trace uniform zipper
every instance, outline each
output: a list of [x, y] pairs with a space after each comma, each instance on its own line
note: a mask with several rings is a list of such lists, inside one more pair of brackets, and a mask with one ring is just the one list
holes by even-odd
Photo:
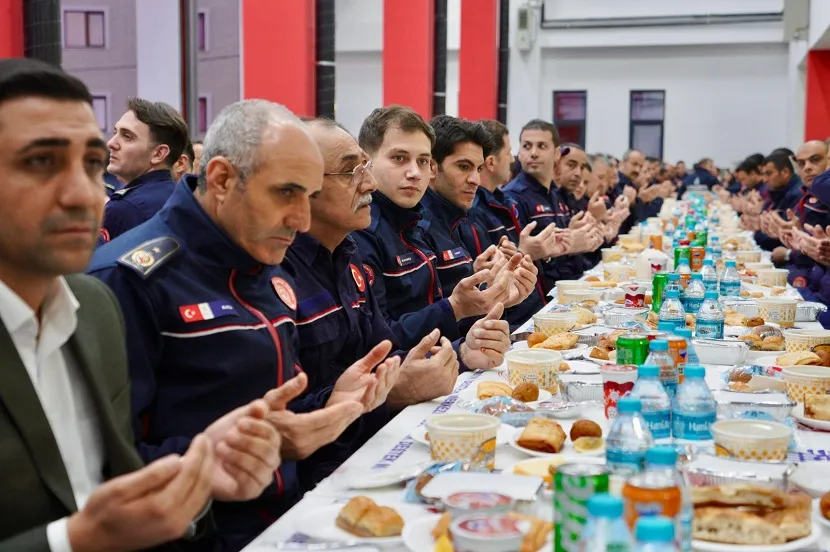
[[400, 231], [399, 235], [404, 245], [418, 256], [427, 266], [430, 273], [430, 284], [429, 289], [428, 304], [433, 304], [434, 300], [435, 275], [433, 266], [428, 257], [416, 247], [408, 243], [404, 236], [404, 231], [411, 226], [417, 223], [419, 219], [415, 219], [414, 221], [408, 224]]

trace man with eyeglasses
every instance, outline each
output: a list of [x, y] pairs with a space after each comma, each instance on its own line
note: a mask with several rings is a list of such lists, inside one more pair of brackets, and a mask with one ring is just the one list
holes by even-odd
[[[376, 398], [365, 410], [364, 415], [334, 444], [323, 448], [299, 465], [301, 483], [308, 488], [330, 473], [390, 419], [390, 414], [406, 406], [426, 401], [451, 392], [457, 379], [459, 364], [452, 343], [436, 330], [425, 332], [414, 342], [403, 342], [387, 325], [372, 291], [372, 274], [365, 269], [356, 243], [350, 233], [367, 227], [371, 220], [370, 203], [377, 186], [370, 172], [371, 161], [352, 136], [335, 122], [324, 119], [310, 119], [305, 122], [323, 157], [325, 170], [322, 189], [311, 198], [311, 223], [309, 231], [299, 235], [288, 251], [283, 267], [296, 282], [299, 354], [312, 390], [331, 385], [355, 359], [362, 357], [378, 343], [387, 340], [396, 348], [412, 349], [396, 353], [403, 359], [400, 366], [378, 375], [379, 384], [374, 393]], [[457, 344], [461, 357], [473, 368], [491, 368], [501, 363], [503, 353], [510, 346], [507, 323], [489, 319], [478, 323], [467, 341]], [[492, 324], [494, 329], [486, 329], [485, 324]]]
[[395, 371], [395, 360], [384, 361], [391, 344], [383, 343], [327, 383], [286, 404], [269, 389], [290, 385], [292, 398], [305, 391], [306, 377], [301, 368], [295, 319], [298, 306], [295, 284], [279, 266], [296, 235], [310, 229], [309, 197], [320, 189], [324, 168], [318, 148], [301, 121], [284, 107], [262, 100], [246, 100], [224, 107], [207, 132], [199, 176], [189, 175], [177, 185], [169, 201], [153, 218], [97, 250], [88, 272], [110, 285], [125, 315], [134, 428], [141, 456], [147, 461], [185, 450], [195, 435], [211, 425], [219, 416], [261, 397], [271, 408], [266, 418], [282, 435], [282, 464], [274, 480], [259, 498], [246, 502], [213, 504], [217, 533], [201, 542], [196, 550], [237, 551], [301, 498], [296, 462], [339, 437], [376, 399], [374, 392], [384, 389], [384, 374]]

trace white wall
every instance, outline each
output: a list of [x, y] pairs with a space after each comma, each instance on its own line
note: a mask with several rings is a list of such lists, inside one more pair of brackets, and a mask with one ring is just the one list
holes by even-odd
[[780, 12], [783, 8], [784, 0], [616, 0], [544, 0], [545, 20], [568, 19], [580, 19], [669, 16], [717, 14], [764, 13]]
[[628, 147], [629, 131], [629, 91], [640, 89], [666, 90], [664, 145], [664, 159], [693, 161], [706, 156], [713, 157], [718, 164], [729, 165], [756, 151], [767, 152], [787, 142], [787, 91], [788, 55], [786, 45], [710, 46], [649, 48], [545, 50], [542, 54], [542, 118], [552, 119], [552, 90], [587, 90], [586, 148], [620, 156]]
[[[182, 75], [180, 49], [180, 22], [179, 3], [166, 0], [141, 0], [135, 2], [136, 28], [137, 95], [148, 100], [166, 102], [179, 111], [182, 103]], [[121, 14], [123, 18], [129, 14]]]

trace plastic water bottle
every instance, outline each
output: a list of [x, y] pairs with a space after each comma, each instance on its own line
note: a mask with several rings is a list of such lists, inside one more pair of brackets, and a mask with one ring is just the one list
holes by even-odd
[[676, 542], [679, 546], [681, 551], [688, 552], [692, 550], [692, 544], [694, 505], [691, 493], [677, 467], [678, 454], [676, 448], [672, 446], [655, 446], [646, 453], [646, 472], [654, 474], [668, 481], [673, 482], [674, 486], [680, 493], [680, 505], [679, 512], [675, 517], [675, 532]]
[[677, 548], [674, 544], [674, 536], [675, 528], [672, 520], [664, 516], [651, 516], [640, 518], [637, 522], [635, 529], [635, 533], [637, 542], [636, 552], [676, 552]]
[[680, 300], [679, 296], [680, 294], [678, 290], [670, 290], [666, 292], [666, 296], [661, 306], [658, 317], [659, 322], [673, 322], [676, 328], [685, 328], [685, 317], [686, 313]]
[[653, 439], [641, 414], [642, 404], [639, 399], [628, 396], [618, 399], [618, 414], [615, 418], [606, 440], [606, 463], [612, 473], [626, 477], [643, 471], [646, 451], [652, 446]]
[[[687, 344], [685, 364], [688, 365], [696, 365], [700, 362], [692, 343], [692, 330], [684, 328], [675, 331], [675, 335], [685, 338]], [[678, 383], [683, 382], [683, 373], [679, 373], [679, 378]]]
[[683, 289], [680, 284], [680, 276], [677, 272], [667, 273], [667, 283], [663, 295], [662, 299], [665, 300], [667, 292], [672, 290], [676, 290], [680, 293], [682, 293]]
[[736, 265], [736, 261], [732, 260], [725, 261], [725, 268], [720, 280], [720, 294], [724, 297], [739, 297], [741, 285], [740, 277]]
[[718, 293], [714, 291], [706, 291], [703, 302], [697, 314], [695, 334], [697, 338], [723, 339], [725, 316], [718, 300]]
[[691, 279], [683, 295], [682, 302], [686, 313], [697, 314], [698, 311], [703, 302], [706, 289], [703, 282], [703, 277], [702, 273], [695, 273], [691, 275]]
[[671, 437], [671, 399], [659, 378], [660, 374], [660, 366], [649, 364], [642, 364], [638, 370], [638, 378], [630, 395], [640, 399], [642, 406], [642, 416], [654, 440], [667, 439]]
[[682, 258], [679, 260], [679, 264], [675, 271], [680, 277], [680, 283], [681, 287], [685, 290], [690, 282], [692, 272], [690, 268], [689, 261], [687, 258]]
[[600, 493], [589, 498], [587, 506], [590, 517], [580, 540], [579, 552], [633, 552], [635, 544], [630, 531], [623, 517], [624, 506], [621, 498], [605, 493]]
[[684, 381], [678, 388], [672, 403], [672, 412], [673, 434], [675, 439], [699, 441], [711, 439], [711, 425], [715, 422], [717, 405], [708, 386], [705, 381], [705, 367], [698, 365], [686, 365]]
[[701, 274], [704, 286], [706, 291], [718, 291], [718, 276], [715, 268], [713, 259], [704, 259]]
[[[713, 260], [716, 262], [721, 258], [722, 254], [722, 247], [717, 236], [711, 236], [711, 244], [713, 256]], [[717, 219], [713, 219], [712, 222], [713, 225], [718, 224], [714, 221]]]
[[674, 361], [668, 349], [668, 341], [660, 339], [655, 339], [650, 342], [649, 346], [650, 352], [644, 364], [657, 365], [660, 369], [659, 378], [669, 397], [673, 397], [676, 393], [678, 382], [678, 373]]

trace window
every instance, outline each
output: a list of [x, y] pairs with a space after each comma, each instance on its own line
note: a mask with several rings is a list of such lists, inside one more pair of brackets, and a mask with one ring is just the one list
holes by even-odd
[[209, 124], [208, 117], [208, 99], [205, 97], [200, 97], [198, 101], [198, 130], [200, 134], [206, 133]]
[[65, 48], [105, 48], [105, 11], [75, 10], [65, 10], [63, 20]]
[[554, 123], [557, 128], [562, 143], [570, 142], [578, 144], [584, 148], [586, 140], [587, 91], [554, 91], [553, 96], [553, 115]]
[[207, 51], [207, 16], [206, 12], [199, 12], [197, 16], [198, 49], [198, 51], [203, 52]]
[[640, 151], [646, 156], [656, 157], [658, 159], [663, 159], [664, 120], [665, 114], [665, 91], [630, 91], [630, 124], [629, 147]]
[[108, 131], [109, 127], [107, 115], [107, 97], [100, 95], [93, 95], [93, 99], [92, 106], [100, 129], [105, 133]]

